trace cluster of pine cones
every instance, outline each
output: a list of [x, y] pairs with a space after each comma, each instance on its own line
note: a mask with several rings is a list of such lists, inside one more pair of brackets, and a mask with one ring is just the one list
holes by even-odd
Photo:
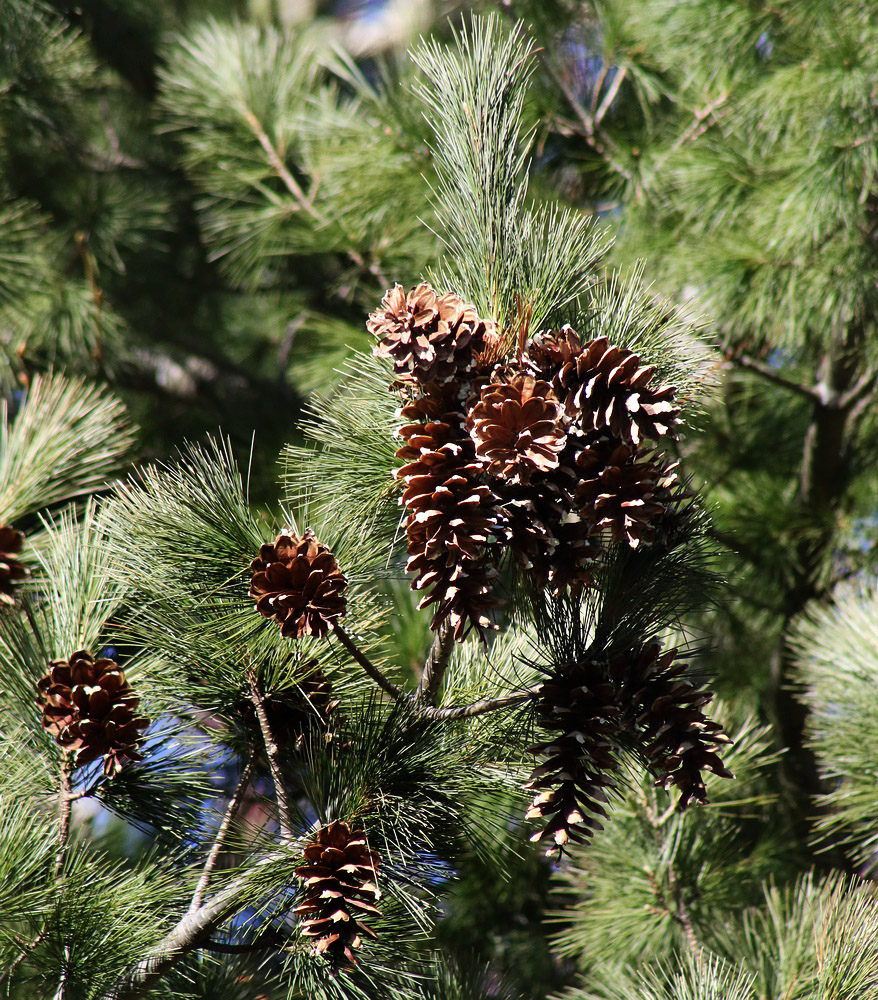
[[405, 483], [402, 501], [407, 510], [408, 570], [415, 574], [413, 589], [428, 591], [419, 606], [436, 605], [432, 629], [449, 623], [459, 641], [472, 629], [491, 629], [499, 559], [508, 549], [527, 570], [535, 586], [549, 586], [554, 592], [590, 585], [596, 568], [610, 545], [651, 542], [673, 499], [676, 466], [655, 450], [655, 443], [673, 435], [679, 413], [673, 386], [654, 386], [655, 367], [644, 365], [636, 354], [601, 337], [584, 343], [570, 327], [538, 333], [519, 346], [518, 356], [511, 356], [498, 331], [457, 295], [439, 295], [424, 282], [407, 294], [399, 284], [387, 294], [366, 325], [378, 341], [374, 353], [391, 360], [403, 398], [399, 478]]

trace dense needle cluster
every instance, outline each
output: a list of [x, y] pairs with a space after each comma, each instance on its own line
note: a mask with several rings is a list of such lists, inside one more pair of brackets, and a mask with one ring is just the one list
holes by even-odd
[[142, 759], [139, 748], [149, 721], [137, 714], [139, 700], [132, 690], [118, 664], [109, 658], [94, 659], [88, 651], [77, 651], [67, 659], [54, 660], [49, 665], [49, 671], [38, 683], [38, 702], [42, 708], [42, 723], [45, 730], [53, 735], [64, 752], [73, 755], [74, 767], [80, 767], [103, 756], [103, 771], [108, 776], [113, 776], [121, 770], [125, 761], [138, 761]]
[[363, 830], [352, 830], [345, 822], [335, 822], [320, 830], [315, 840], [304, 848], [304, 864], [296, 871], [305, 888], [305, 900], [293, 910], [301, 919], [302, 934], [311, 940], [314, 953], [326, 956], [335, 966], [344, 958], [356, 966], [357, 962], [353, 949], [361, 947], [363, 934], [376, 938], [375, 932], [362, 921], [367, 917], [381, 914], [375, 904], [380, 895], [376, 882], [379, 861], [377, 853], [369, 848]]
[[650, 543], [672, 502], [676, 468], [654, 446], [674, 433], [678, 417], [674, 386], [654, 385], [656, 369], [625, 348], [611, 345], [605, 336], [584, 343], [572, 328], [537, 333], [510, 357], [493, 325], [477, 318], [474, 307], [421, 283], [407, 295], [399, 285], [389, 292], [367, 325], [378, 340], [375, 353], [391, 359], [404, 395], [400, 479], [405, 483], [401, 501], [407, 509], [408, 570], [414, 574], [413, 589], [427, 591], [420, 606], [436, 605], [432, 628], [449, 623], [459, 640], [473, 628], [490, 629], [498, 561], [508, 549], [536, 582], [558, 591], [591, 585], [595, 568], [610, 545]]

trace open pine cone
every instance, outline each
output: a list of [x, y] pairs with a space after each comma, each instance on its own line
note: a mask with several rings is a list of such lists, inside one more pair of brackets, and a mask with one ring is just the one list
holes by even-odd
[[452, 294], [439, 296], [429, 284], [424, 281], [407, 294], [399, 283], [386, 293], [380, 308], [371, 314], [367, 323], [368, 330], [378, 339], [374, 354], [393, 360], [395, 374], [403, 381], [414, 381], [424, 384], [434, 381], [447, 382], [472, 369], [478, 355], [486, 351], [499, 339], [492, 329], [479, 318], [474, 307]]
[[586, 663], [567, 672], [560, 673], [541, 685], [537, 707], [538, 720], [546, 729], [557, 731], [557, 736], [531, 747], [531, 751], [547, 759], [533, 770], [530, 782], [525, 787], [537, 793], [525, 818], [546, 820], [545, 825], [530, 839], [549, 843], [548, 853], [556, 849], [562, 851], [569, 842], [583, 843], [602, 827], [599, 817], [604, 817], [608, 792], [617, 786], [612, 774], [619, 768], [615, 756], [621, 723], [618, 689], [597, 671], [589, 670], [593, 665]]
[[301, 538], [292, 533], [281, 533], [273, 544], [261, 545], [259, 556], [250, 563], [251, 577], [250, 594], [257, 602], [257, 610], [264, 616], [278, 621], [284, 636], [296, 638], [308, 635], [320, 638], [327, 635], [336, 620], [345, 613], [347, 579], [341, 571], [335, 557], [326, 546], [318, 542], [312, 530], [308, 529]]
[[675, 405], [675, 386], [663, 386], [655, 389], [650, 386], [656, 371], [655, 366], [642, 366], [640, 357], [627, 349], [610, 345], [606, 337], [600, 337], [585, 345], [581, 351], [564, 363], [553, 379], [553, 388], [558, 399], [562, 401], [569, 417], [577, 422], [583, 431], [606, 431], [621, 441], [638, 445], [643, 438], [658, 439], [671, 433], [678, 421], [679, 407]]
[[143, 739], [142, 732], [148, 725], [148, 720], [137, 715], [138, 701], [118, 664], [107, 658], [94, 659], [87, 651], [77, 651], [68, 660], [60, 659], [51, 661], [49, 673], [38, 682], [38, 701], [43, 711], [42, 724], [66, 753], [74, 754], [74, 767], [80, 767], [103, 756], [104, 774], [112, 776], [120, 771], [125, 760], [139, 761], [143, 758], [138, 749]]
[[21, 549], [24, 537], [22, 533], [7, 526], [0, 526], [0, 603], [10, 604], [14, 602], [13, 596], [15, 584], [19, 582], [28, 575], [28, 571], [21, 562], [15, 558]]
[[476, 454], [486, 462], [489, 474], [513, 483], [527, 483], [534, 472], [546, 472], [558, 467], [558, 456], [566, 442], [561, 409], [548, 382], [536, 379], [530, 375], [519, 374], [503, 381], [492, 382], [482, 390], [480, 399], [468, 415], [467, 426], [476, 447]]
[[378, 854], [368, 848], [363, 830], [352, 830], [345, 822], [335, 822], [320, 830], [315, 841], [304, 848], [305, 863], [296, 872], [305, 885], [305, 900], [293, 910], [302, 920], [302, 934], [312, 939], [314, 953], [327, 956], [336, 965], [343, 957], [353, 964], [357, 964], [353, 950], [361, 947], [363, 934], [376, 937], [375, 932], [361, 921], [365, 915], [381, 916], [376, 904], [380, 894], [375, 881], [379, 863]]

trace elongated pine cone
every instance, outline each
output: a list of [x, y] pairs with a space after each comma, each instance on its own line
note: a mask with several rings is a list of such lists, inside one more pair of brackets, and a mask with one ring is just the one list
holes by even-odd
[[7, 526], [0, 526], [0, 604], [12, 604], [15, 585], [28, 575], [28, 571], [25, 567], [16, 557], [21, 549], [24, 537], [22, 533]]
[[377, 356], [392, 359], [396, 376], [405, 381], [413, 381], [424, 384], [434, 381], [447, 382], [472, 369], [478, 357], [500, 342], [491, 326], [479, 318], [474, 307], [452, 294], [438, 295], [428, 283], [421, 283], [407, 294], [399, 283], [386, 293], [380, 308], [370, 315], [366, 328], [379, 340], [373, 351]]
[[38, 682], [38, 703], [43, 709], [42, 724], [66, 753], [74, 754], [74, 766], [78, 768], [103, 756], [103, 772], [109, 776], [117, 775], [126, 760], [137, 761], [142, 759], [139, 749], [149, 720], [137, 715], [139, 700], [134, 694], [121, 669], [115, 661], [107, 658], [94, 659], [87, 651], [77, 651], [68, 660], [60, 659], [51, 661], [49, 673]]
[[357, 962], [353, 949], [361, 948], [363, 934], [376, 938], [375, 932], [362, 921], [368, 915], [381, 916], [376, 904], [380, 894], [376, 882], [379, 859], [377, 853], [369, 849], [363, 830], [352, 830], [345, 822], [335, 822], [320, 830], [315, 841], [304, 848], [305, 863], [296, 871], [305, 888], [305, 899], [293, 912], [301, 918], [302, 934], [312, 940], [313, 953], [325, 955], [336, 965], [344, 958], [356, 966]]
[[654, 366], [643, 366], [639, 356], [626, 349], [610, 345], [606, 337], [600, 337], [584, 345], [580, 353], [572, 355], [573, 331], [565, 333], [565, 349], [571, 351], [571, 358], [563, 364], [552, 381], [555, 394], [564, 405], [568, 416], [585, 431], [606, 431], [621, 441], [638, 445], [643, 438], [658, 439], [672, 432], [678, 421], [679, 407], [675, 405], [675, 386], [650, 387], [656, 370]]
[[599, 819], [606, 816], [604, 805], [616, 784], [613, 775], [618, 768], [616, 757], [618, 738], [623, 722], [618, 689], [596, 665], [587, 663], [555, 676], [541, 685], [537, 706], [537, 717], [542, 726], [558, 734], [533, 746], [530, 751], [546, 759], [536, 767], [526, 788], [536, 793], [526, 818], [547, 821], [530, 839], [549, 844], [548, 852], [562, 851], [569, 842], [582, 843], [603, 827]]
[[443, 401], [428, 396], [402, 408], [405, 418], [424, 421], [405, 425], [399, 432], [405, 443], [396, 453], [405, 463], [396, 474], [406, 484], [401, 499], [409, 513], [406, 523], [409, 556], [406, 570], [417, 574], [411, 588], [429, 590], [418, 607], [438, 604], [431, 627], [436, 629], [448, 619], [458, 640], [463, 638], [473, 626], [483, 629], [492, 627], [488, 612], [498, 605], [490, 590], [497, 572], [488, 564], [486, 547], [498, 530], [499, 514], [494, 493], [480, 482], [482, 467], [475, 455], [474, 446], [463, 425], [463, 415], [443, 408]]
[[487, 473], [513, 483], [527, 483], [534, 473], [551, 471], [558, 466], [558, 456], [566, 442], [561, 409], [548, 382], [536, 379], [532, 375], [518, 374], [508, 380], [490, 383], [482, 390], [480, 399], [468, 415], [467, 426], [476, 447], [476, 455], [487, 463]]
[[262, 544], [258, 558], [251, 562], [250, 596], [256, 600], [259, 613], [278, 622], [284, 636], [298, 639], [306, 635], [325, 638], [337, 619], [345, 614], [347, 579], [340, 569], [337, 560], [327, 547], [317, 540], [312, 529], [307, 529], [301, 538], [291, 532], [280, 534], [273, 544]]
[[713, 697], [712, 693], [704, 690], [684, 675], [686, 664], [677, 658], [677, 649], [662, 652], [660, 643], [654, 642], [646, 645], [631, 663], [627, 680], [629, 703], [634, 714], [633, 723], [657, 785], [673, 785], [680, 789], [679, 807], [684, 810], [693, 800], [704, 804], [707, 800], [702, 772], [707, 771], [729, 779], [734, 776], [725, 767], [717, 752], [731, 741], [719, 724], [708, 719], [701, 710]]

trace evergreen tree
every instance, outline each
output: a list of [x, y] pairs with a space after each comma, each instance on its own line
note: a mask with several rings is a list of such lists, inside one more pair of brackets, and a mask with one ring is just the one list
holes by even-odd
[[[356, 61], [333, 45], [328, 21], [287, 25], [281, 12], [242, 8], [231, 22], [220, 5], [39, 5], [10, 0], [4, 44], [0, 313], [7, 399], [0, 440], [0, 743], [0, 981], [10, 997], [489, 998], [878, 998], [871, 731], [876, 633], [872, 573], [874, 396], [872, 219], [875, 16], [859, 2], [519, 2], [414, 47], [411, 60]], [[115, 397], [72, 373], [114, 382], [141, 416], [144, 387], [184, 401], [189, 432], [228, 404], [233, 438], [201, 439], [119, 481], [135, 438]], [[272, 494], [237, 446], [253, 426], [261, 453], [281, 456], [282, 491]], [[146, 459], [180, 433], [147, 415]]]

